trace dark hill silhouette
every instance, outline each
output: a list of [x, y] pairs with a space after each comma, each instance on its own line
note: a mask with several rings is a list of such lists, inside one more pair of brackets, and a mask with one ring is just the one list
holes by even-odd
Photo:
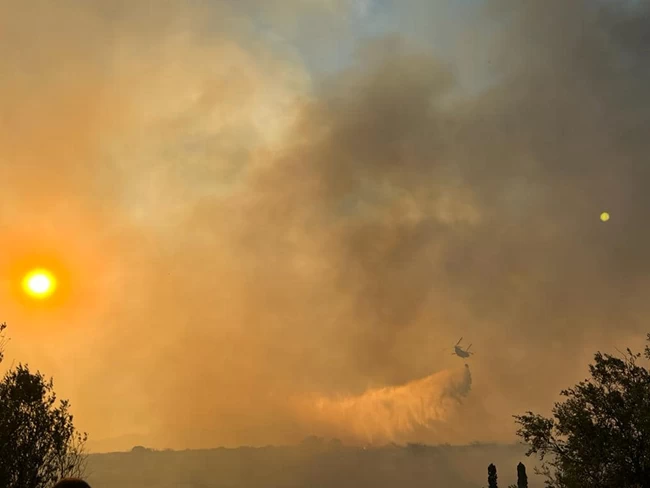
[[[317, 442], [317, 438], [310, 438], [301, 445], [289, 447], [263, 447], [219, 448], [207, 450], [163, 451], [136, 449], [131, 452], [98, 454], [91, 455], [88, 462], [89, 480], [93, 488], [205, 488], [214, 487], [247, 488], [261, 487], [270, 488], [362, 488], [366, 487], [381, 488], [404, 486], [411, 488], [453, 487], [458, 488], [478, 488], [485, 485], [485, 466], [493, 462], [501, 467], [500, 474], [504, 486], [515, 483], [517, 478], [516, 466], [524, 457], [525, 447], [518, 445], [508, 445], [430, 446], [415, 444], [404, 446], [392, 445], [374, 448], [352, 447], [329, 441]], [[541, 488], [541, 481], [531, 479], [530, 488]], [[532, 468], [533, 460], [528, 458], [527, 463]]]

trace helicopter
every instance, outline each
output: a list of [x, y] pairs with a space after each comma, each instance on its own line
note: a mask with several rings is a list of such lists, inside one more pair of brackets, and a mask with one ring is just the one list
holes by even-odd
[[471, 356], [475, 352], [470, 352], [471, 344], [465, 349], [464, 350], [460, 344], [463, 338], [461, 337], [454, 347], [454, 352], [452, 352], [452, 355], [456, 355], [462, 358], [467, 358]]

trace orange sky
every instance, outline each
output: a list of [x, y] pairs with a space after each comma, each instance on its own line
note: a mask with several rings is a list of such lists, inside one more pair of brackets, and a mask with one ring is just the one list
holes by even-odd
[[[362, 442], [372, 439], [431, 442], [513, 439], [512, 415], [529, 409], [547, 411], [559, 390], [585, 377], [587, 362], [597, 348], [639, 346], [646, 331], [648, 277], [648, 139], [642, 129], [649, 119], [643, 33], [649, 30], [647, 13], [608, 4], [596, 15], [587, 2], [491, 0], [478, 7], [444, 60], [435, 53], [427, 33], [417, 29], [361, 39], [351, 15], [362, 15], [356, 2], [291, 0], [264, 3], [267, 31], [257, 28], [259, 1], [188, 3], [163, 8], [137, 1], [53, 2], [0, 2], [0, 320], [9, 324], [5, 366], [20, 360], [54, 378], [58, 395], [70, 399], [78, 427], [89, 432], [95, 449], [129, 449], [134, 443], [173, 448], [294, 442], [312, 433]], [[58, 275], [60, 287], [50, 300], [35, 303], [20, 292], [20, 280], [32, 267], [48, 267]], [[305, 39], [314, 53], [331, 50], [335, 40], [354, 46], [351, 62], [335, 72], [316, 74], [301, 44]], [[470, 361], [471, 389], [467, 386], [463, 361], [448, 354], [460, 335], [477, 350]], [[400, 7], [403, 20], [447, 11], [410, 0]], [[413, 410], [415, 394], [437, 415], [435, 425]], [[467, 72], [484, 90], [467, 94]], [[612, 214], [607, 224], [599, 220], [604, 209]], [[491, 60], [467, 71], [476, 59]]]

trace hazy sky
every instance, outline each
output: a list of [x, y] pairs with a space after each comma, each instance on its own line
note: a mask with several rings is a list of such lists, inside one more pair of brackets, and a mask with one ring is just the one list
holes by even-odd
[[[174, 448], [295, 442], [310, 434], [336, 436], [351, 442], [513, 440], [512, 415], [530, 409], [546, 413], [560, 390], [585, 377], [587, 363], [596, 349], [641, 345], [647, 329], [650, 232], [649, 96], [650, 2], [587, 0], [388, 1], [320, 0], [89, 1], [0, 0], [0, 320], [9, 323], [6, 368], [15, 359], [53, 376], [58, 394], [71, 400], [78, 427], [89, 432], [96, 449], [130, 448], [135, 443]], [[59, 275], [60, 288], [50, 301], [36, 303], [20, 293], [21, 274], [36, 266], [48, 266]], [[476, 351], [467, 368], [449, 351], [461, 335]], [[604, 209], [612, 213], [609, 223], [598, 220]]]

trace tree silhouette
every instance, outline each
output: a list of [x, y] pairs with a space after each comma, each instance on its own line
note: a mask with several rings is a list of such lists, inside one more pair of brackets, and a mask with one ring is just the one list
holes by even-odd
[[[538, 454], [542, 461], [541, 469], [535, 471], [547, 477], [547, 486], [551, 488], [604, 488], [608, 487], [627, 488], [637, 487], [650, 488], [650, 371], [636, 363], [641, 356], [628, 350], [622, 358], [598, 352], [595, 356], [595, 362], [588, 367], [592, 377], [560, 393], [567, 399], [554, 405], [551, 419], [529, 412], [514, 418], [521, 428], [516, 432], [529, 446], [527, 455]], [[650, 359], [650, 347], [645, 346], [645, 357]]]
[[[52, 380], [46, 380], [39, 372], [31, 373], [26, 365], [19, 364], [16, 368], [9, 370], [0, 382], [0, 485], [4, 488], [48, 488], [61, 478], [69, 476], [82, 476], [86, 464], [83, 449], [87, 437], [74, 429], [72, 415], [68, 412], [69, 403], [64, 400], [57, 403]], [[4, 331], [6, 326], [2, 324], [0, 331]]]
[[488, 487], [491, 488], [498, 488], [497, 481], [497, 470], [495, 465], [491, 463], [488, 467]]
[[520, 462], [517, 466], [517, 488], [528, 488], [528, 482], [525, 465], [524, 464]]

